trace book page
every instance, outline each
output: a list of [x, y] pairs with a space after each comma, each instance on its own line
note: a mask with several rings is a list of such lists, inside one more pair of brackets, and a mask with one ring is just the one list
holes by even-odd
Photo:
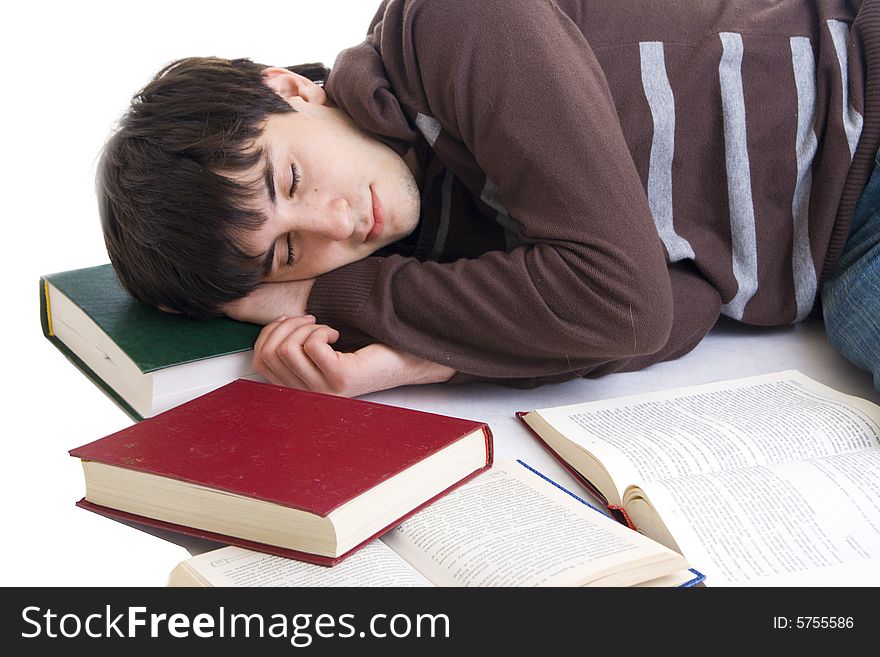
[[306, 586], [321, 587], [339, 586], [358, 587], [389, 586], [433, 586], [428, 581], [380, 541], [376, 540], [366, 545], [346, 559], [332, 567], [326, 567], [230, 546], [192, 557], [183, 563], [212, 586], [280, 587]]
[[[671, 479], [647, 484], [643, 491], [689, 561], [707, 576], [706, 585], [839, 585], [880, 584], [880, 450], [865, 450], [803, 461]], [[634, 503], [634, 518], [643, 515]]]
[[880, 447], [880, 407], [865, 400], [837, 392], [797, 372], [789, 371], [780, 373], [623, 398], [541, 410], [541, 415], [578, 446], [594, 455], [609, 470], [619, 490], [631, 484], [680, 476], [807, 459], [823, 455]]
[[[640, 581], [656, 578], [688, 566], [676, 553], [618, 523], [516, 462], [505, 461], [426, 508], [384, 536], [382, 540], [439, 586], [570, 586], [597, 582], [615, 572], [633, 567], [633, 577]], [[639, 569], [653, 563], [663, 572], [635, 575]], [[633, 584], [632, 576], [604, 582]]]

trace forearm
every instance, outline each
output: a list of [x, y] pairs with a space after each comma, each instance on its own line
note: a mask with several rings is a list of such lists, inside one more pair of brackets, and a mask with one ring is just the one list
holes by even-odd
[[[598, 289], [590, 290], [570, 272], [537, 273], [550, 286], [569, 276], [572, 284], [549, 291], [534, 285], [528, 253], [493, 253], [477, 260], [442, 265], [392, 258], [362, 262], [330, 274], [317, 281], [310, 298], [309, 312], [346, 334], [368, 333], [374, 342], [381, 342], [485, 380], [503, 380], [572, 375], [610, 360], [652, 353], [666, 343], [670, 310], [662, 301], [668, 294], [669, 280], [665, 270], [654, 280], [647, 279], [632, 291], [633, 297], [605, 298]], [[364, 293], [354, 298], [346, 293], [365, 281]], [[657, 299], [656, 305], [645, 304], [644, 299]]]
[[263, 284], [246, 297], [226, 304], [224, 311], [230, 318], [262, 325], [266, 325], [281, 316], [295, 317], [305, 315], [308, 297], [314, 283], [314, 279]]
[[[471, 215], [459, 218], [447, 203], [449, 226], [473, 223], [481, 203], [506, 214], [506, 224], [515, 224], [525, 246], [441, 263], [402, 258], [370, 258], [330, 273], [317, 282], [309, 300], [309, 311], [345, 333], [368, 333], [373, 339], [477, 377], [506, 380], [572, 375], [605, 361], [653, 353], [665, 344], [671, 324], [671, 296], [665, 253], [653, 221], [645, 192], [624, 138], [606, 80], [587, 41], [553, 3], [496, 4], [411, 2], [389, 4], [381, 26], [368, 42], [342, 57], [329, 87], [354, 115], [376, 104], [376, 89], [386, 89], [382, 80], [364, 80], [363, 66], [375, 62], [377, 48], [392, 88], [409, 103], [408, 112], [433, 119], [434, 149], [453, 174], [466, 183], [474, 201], [457, 207]], [[501, 111], [500, 120], [485, 120]], [[442, 46], [445, 57], [434, 56]]]
[[339, 332], [330, 326], [316, 323], [314, 316], [303, 315], [295, 317], [280, 317], [266, 325], [254, 345], [254, 370], [272, 383], [329, 394], [352, 397], [395, 387], [443, 382], [448, 380], [456, 373], [452, 368], [385, 345], [374, 343], [353, 352], [337, 351], [333, 346], [339, 338]]
[[383, 359], [383, 366], [376, 371], [374, 382], [376, 390], [385, 389], [409, 385], [418, 385], [448, 382], [456, 373], [454, 369], [448, 366], [421, 358], [405, 351], [389, 347], [385, 345], [375, 344], [366, 347], [359, 351], [366, 352], [381, 349], [387, 351]]

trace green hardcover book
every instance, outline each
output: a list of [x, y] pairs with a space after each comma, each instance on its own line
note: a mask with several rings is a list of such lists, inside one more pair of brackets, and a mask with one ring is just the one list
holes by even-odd
[[121, 288], [110, 264], [46, 275], [40, 278], [40, 311], [43, 333], [61, 352], [136, 421], [153, 416], [239, 378], [255, 377], [252, 366], [252, 348], [260, 330], [259, 326], [223, 318], [198, 321], [148, 308], [135, 300]]

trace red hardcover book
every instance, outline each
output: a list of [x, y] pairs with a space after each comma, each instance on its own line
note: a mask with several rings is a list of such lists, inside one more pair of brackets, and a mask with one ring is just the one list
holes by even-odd
[[248, 380], [237, 380], [196, 399], [69, 452], [83, 462], [87, 494], [77, 505], [107, 516], [324, 565], [332, 565], [493, 464], [492, 432], [486, 423], [364, 401], [302, 391]]

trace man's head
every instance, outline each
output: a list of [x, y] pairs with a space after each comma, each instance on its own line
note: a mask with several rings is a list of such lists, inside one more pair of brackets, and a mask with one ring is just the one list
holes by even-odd
[[249, 293], [262, 282], [310, 278], [362, 258], [411, 232], [418, 221], [419, 201], [418, 187], [406, 162], [384, 144], [363, 134], [327, 97], [319, 83], [328, 71], [318, 64], [289, 69], [271, 68], [245, 60], [193, 58], [171, 63], [134, 97], [130, 108], [104, 149], [98, 169], [98, 198], [104, 236], [110, 259], [123, 286], [141, 302], [198, 317], [220, 314], [224, 304]]

